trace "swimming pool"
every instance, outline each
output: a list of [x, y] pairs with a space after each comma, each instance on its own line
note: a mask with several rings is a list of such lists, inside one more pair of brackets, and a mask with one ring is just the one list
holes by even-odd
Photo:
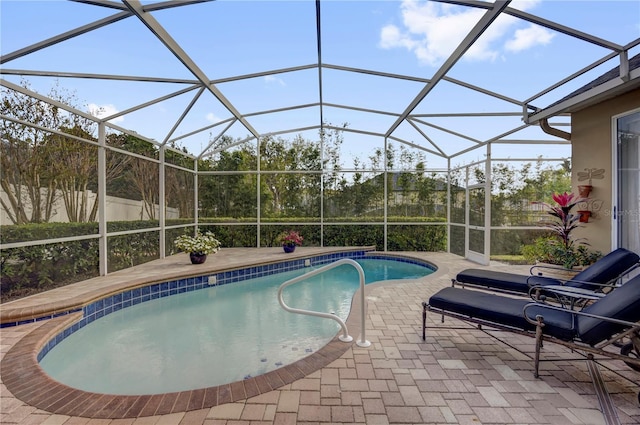
[[[277, 304], [276, 292], [282, 282], [311, 270], [305, 268], [236, 282], [230, 285], [206, 287], [200, 290], [154, 299], [112, 312], [73, 332], [65, 330], [62, 340], [41, 357], [41, 366], [53, 378], [69, 386], [87, 391], [125, 395], [162, 393], [214, 386], [262, 374], [298, 360], [318, 350], [336, 335], [339, 326], [331, 320], [288, 313]], [[352, 298], [358, 287], [357, 271], [350, 266], [341, 266], [287, 289], [284, 300], [293, 307], [313, 310], [334, 312], [344, 320], [348, 316]], [[356, 259], [363, 266], [367, 283], [383, 280], [417, 278], [430, 273], [434, 270], [421, 264], [393, 259]]]

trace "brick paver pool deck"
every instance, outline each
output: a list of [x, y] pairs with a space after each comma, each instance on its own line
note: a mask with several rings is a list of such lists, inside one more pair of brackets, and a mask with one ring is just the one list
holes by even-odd
[[[378, 424], [640, 424], [640, 409], [637, 398], [640, 375], [619, 361], [603, 360], [594, 363], [614, 408], [612, 413], [599, 399], [588, 364], [579, 354], [547, 342], [543, 349], [543, 358], [554, 361], [541, 363], [541, 378], [533, 378], [533, 338], [479, 328], [448, 318], [440, 324], [440, 316], [430, 314], [426, 342], [421, 339], [421, 302], [442, 287], [450, 285], [450, 278], [464, 268], [479, 266], [452, 254], [442, 253], [407, 252], [398, 254], [430, 261], [438, 267], [438, 271], [426, 278], [369, 285], [366, 289], [367, 305], [366, 337], [372, 344], [367, 348], [334, 340], [325, 349], [311, 355], [300, 364], [283, 368], [249, 382], [167, 395], [139, 397], [127, 403], [123, 398], [74, 391], [46, 377], [35, 363], [35, 351], [57, 323], [74, 319], [68, 316], [0, 329], [0, 352], [2, 357], [0, 381], [0, 423], [8, 424], [78, 425], [82, 424], [155, 425], [204, 424], [215, 425], [355, 423]], [[259, 249], [224, 249], [200, 266], [191, 266], [186, 255], [177, 255], [0, 306], [2, 322], [70, 309], [130, 286], [163, 279], [288, 259], [278, 248]], [[319, 255], [333, 249], [301, 247], [293, 255], [301, 257]], [[357, 341], [357, 311], [354, 307], [347, 323]], [[492, 264], [491, 268], [526, 273], [527, 267]]]

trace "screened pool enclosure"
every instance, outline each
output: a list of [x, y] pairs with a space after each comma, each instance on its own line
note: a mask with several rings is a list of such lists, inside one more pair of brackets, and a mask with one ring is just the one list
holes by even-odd
[[[625, 1], [590, 2], [450, 1], [358, 2], [324, 1], [90, 1], [2, 2], [2, 158], [2, 225], [1, 240], [3, 279], [19, 286], [86, 279], [176, 253], [174, 238], [199, 229], [213, 231], [226, 247], [276, 247], [279, 232], [294, 229], [303, 234], [305, 246], [370, 246], [389, 251], [449, 251], [484, 263], [495, 254], [516, 254], [543, 231], [537, 224], [544, 211], [535, 201], [549, 201], [553, 192], [572, 190], [571, 118], [553, 105], [608, 70], [625, 64], [638, 50], [638, 3]], [[583, 19], [587, 7], [598, 20]]]

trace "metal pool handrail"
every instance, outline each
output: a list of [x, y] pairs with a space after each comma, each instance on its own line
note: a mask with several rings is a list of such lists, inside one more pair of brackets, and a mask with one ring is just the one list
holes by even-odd
[[364, 288], [365, 284], [364, 272], [361, 266], [355, 261], [351, 259], [342, 259], [297, 277], [291, 279], [281, 284], [278, 290], [278, 300], [283, 309], [289, 312], [336, 320], [340, 325], [342, 329], [343, 335], [339, 336], [339, 339], [344, 342], [350, 342], [354, 339], [348, 333], [347, 327], [345, 323], [341, 318], [334, 314], [293, 308], [286, 305], [283, 299], [283, 291], [286, 287], [344, 264], [351, 265], [358, 271], [359, 277], [361, 301], [361, 339], [355, 343], [361, 347], [367, 347], [372, 344], [366, 340], [365, 333], [365, 315], [366, 309]]

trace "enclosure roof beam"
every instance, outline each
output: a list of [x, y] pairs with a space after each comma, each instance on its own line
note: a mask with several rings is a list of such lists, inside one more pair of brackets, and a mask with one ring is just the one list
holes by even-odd
[[[160, 2], [144, 6], [144, 11], [148, 12], [166, 9], [176, 7], [207, 2], [213, 0], [170, 0], [168, 1]], [[120, 10], [128, 10], [125, 5], [113, 1], [105, 0], [69, 0], [73, 2], [115, 9]]]
[[322, 44], [321, 21], [320, 0], [316, 0], [315, 3], [316, 25], [317, 51], [318, 80], [318, 88], [319, 110], [319, 122], [321, 130], [321, 134], [324, 125], [323, 104], [323, 91], [322, 66]]
[[408, 123], [421, 135], [439, 152], [440, 152], [440, 156], [445, 157], [446, 157], [446, 155], [444, 151], [420, 128], [417, 126], [413, 120], [407, 120]]
[[301, 71], [306, 70], [318, 68], [318, 64], [306, 64], [308, 65], [303, 65], [272, 70], [264, 71], [253, 73], [234, 76], [230, 77], [220, 78], [210, 81], [211, 83], [216, 84], [238, 81], [242, 80], [262, 77], [285, 73]]
[[162, 143], [163, 146], [167, 144], [174, 133], [179, 126], [184, 120], [197, 101], [201, 96], [205, 89], [204, 87], [200, 87], [200, 89], [191, 100], [188, 105], [180, 116], [176, 121], [171, 129], [166, 136]]
[[303, 104], [287, 107], [277, 108], [273, 109], [253, 112], [244, 114], [245, 117], [256, 116], [279, 112], [283, 112], [302, 109], [319, 106], [320, 105], [319, 101], [314, 103]]
[[[605, 48], [620, 52], [624, 48], [620, 45], [584, 32], [550, 21], [515, 8], [508, 7], [504, 10], [504, 14], [510, 15], [524, 20], [547, 28]], [[431, 0], [436, 2], [487, 9], [491, 8], [491, 4], [484, 1], [462, 0]]]
[[[431, 79], [419, 77], [377, 71], [359, 68], [358, 68], [327, 64], [323, 64], [322, 67], [324, 68], [375, 76], [380, 77], [399, 79], [413, 82], [430, 83]], [[483, 88], [445, 75], [441, 78], [443, 80], [469, 89], [513, 104], [522, 107], [523, 102]], [[522, 116], [522, 112], [518, 112], [518, 116]]]
[[155, 104], [159, 103], [177, 96], [183, 94], [187, 93], [196, 89], [201, 88], [201, 85], [193, 85], [193, 86], [185, 88], [176, 92], [170, 93], [166, 95], [135, 106], [119, 112], [113, 114], [107, 117], [102, 118], [101, 121], [109, 121], [136, 111]]
[[444, 127], [438, 126], [434, 124], [415, 118], [408, 118], [408, 120], [414, 121], [419, 123], [436, 129], [458, 137], [471, 141], [477, 144], [483, 143], [481, 141], [471, 137], [451, 130]]
[[77, 28], [23, 48], [7, 54], [0, 57], [0, 65], [21, 57], [80, 35], [108, 25], [129, 17], [133, 14], [130, 12], [121, 12], [94, 22]]
[[145, 11], [139, 0], [122, 0], [127, 6], [147, 27], [184, 66], [216, 97], [231, 114], [239, 120], [247, 130], [257, 138], [260, 138], [259, 134], [234, 106], [210, 81], [206, 74], [201, 70], [191, 58], [182, 48], [159, 23], [155, 18]]
[[356, 111], [362, 112], [373, 113], [383, 115], [398, 116], [401, 114], [392, 112], [386, 111], [377, 110], [365, 108], [350, 106], [341, 104], [329, 103], [325, 103], [325, 106]]
[[[439, 149], [435, 151], [426, 147], [404, 139], [394, 136], [389, 136], [388, 139], [393, 140], [408, 146], [434, 155], [443, 157], [448, 158], [446, 154]], [[433, 143], [431, 144], [437, 148]], [[426, 139], [431, 141], [428, 138]]]
[[97, 118], [86, 112], [79, 110], [54, 99], [42, 95], [38, 93], [8, 81], [4, 79], [0, 79], [0, 86], [6, 87], [33, 98], [57, 107], [61, 109], [72, 113], [92, 121], [97, 121]]
[[121, 81], [146, 82], [168, 83], [189, 84], [198, 84], [198, 81], [194, 79], [181, 79], [160, 77], [142, 76], [133, 76], [106, 74], [80, 73], [64, 71], [42, 71], [15, 69], [0, 68], [0, 75], [36, 76], [41, 77], [71, 78], [86, 79], [110, 80]]
[[181, 135], [169, 140], [168, 142], [174, 142], [194, 135], [230, 122], [234, 123], [238, 120], [234, 117], [230, 117], [223, 120], [221, 120], [209, 125], [192, 131]]
[[[226, 132], [237, 120], [233, 119], [223, 130], [219, 132], [217, 136], [211, 140], [205, 149], [203, 149], [198, 157], [198, 161], [199, 160], [205, 157], [207, 151], [214, 145], [216, 141], [221, 139]], [[225, 146], [221, 146], [221, 150], [227, 149], [236, 145], [240, 142], [233, 142]]]
[[471, 112], [467, 113], [434, 113], [412, 114], [408, 117], [412, 118], [439, 118], [462, 117], [521, 117], [523, 113], [519, 112]]

